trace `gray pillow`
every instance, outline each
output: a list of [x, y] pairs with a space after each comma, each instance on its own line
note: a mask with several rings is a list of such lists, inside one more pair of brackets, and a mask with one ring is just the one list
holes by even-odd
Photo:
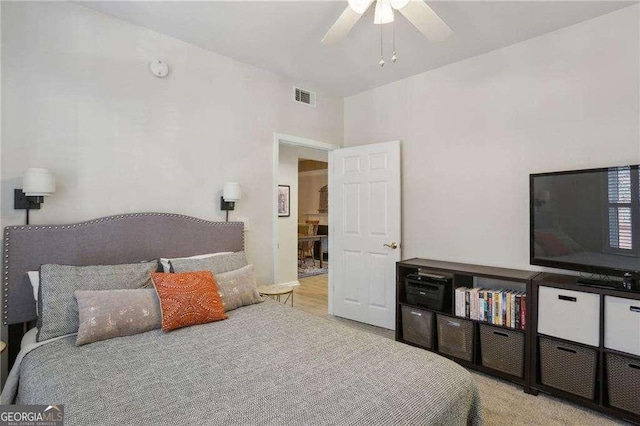
[[201, 259], [176, 259], [170, 260], [170, 262], [173, 272], [179, 273], [181, 272], [204, 271], [210, 271], [215, 275], [236, 270], [248, 265], [248, 263], [244, 252], [240, 251], [232, 254], [222, 255]]
[[38, 330], [37, 340], [41, 341], [60, 336], [77, 332], [79, 327], [78, 312], [78, 306], [74, 296], [75, 290], [99, 290], [130, 289], [152, 287], [150, 274], [158, 269], [157, 261], [131, 264], [88, 266], [49, 265], [41, 265], [40, 272]]
[[158, 297], [155, 289], [145, 289], [106, 290], [94, 291], [76, 290], [75, 295], [78, 303], [79, 315], [79, 327], [76, 342], [76, 346], [82, 345], [116, 337], [133, 335], [160, 328], [162, 323], [162, 314]]
[[219, 294], [222, 300], [225, 312], [244, 306], [262, 302], [264, 301], [257, 290], [254, 275], [254, 269], [252, 264], [248, 266], [232, 271], [216, 275], [215, 279]]

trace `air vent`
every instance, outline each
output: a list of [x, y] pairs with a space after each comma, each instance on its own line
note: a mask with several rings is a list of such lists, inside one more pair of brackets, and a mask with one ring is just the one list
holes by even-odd
[[314, 107], [316, 106], [316, 93], [303, 89], [294, 86], [294, 101], [305, 104]]

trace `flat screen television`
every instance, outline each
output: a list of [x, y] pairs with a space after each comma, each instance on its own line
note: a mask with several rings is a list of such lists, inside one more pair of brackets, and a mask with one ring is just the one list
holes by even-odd
[[637, 276], [640, 269], [640, 178], [638, 165], [535, 174], [530, 175], [530, 264], [615, 276], [630, 272]]

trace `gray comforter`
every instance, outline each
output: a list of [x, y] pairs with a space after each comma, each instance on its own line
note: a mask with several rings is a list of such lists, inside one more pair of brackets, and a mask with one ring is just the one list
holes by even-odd
[[17, 404], [65, 404], [65, 425], [199, 425], [258, 424], [262, 425], [377, 424], [426, 424], [461, 425], [482, 423], [477, 389], [471, 376], [465, 369], [437, 355], [270, 302], [230, 311], [228, 320], [178, 330], [165, 334], [159, 330], [94, 343], [80, 347], [74, 346], [75, 336], [64, 338], [39, 347], [26, 355], [22, 363]]

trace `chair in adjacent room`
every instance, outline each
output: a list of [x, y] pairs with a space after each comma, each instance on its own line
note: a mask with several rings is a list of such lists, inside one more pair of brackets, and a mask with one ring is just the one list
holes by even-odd
[[[311, 257], [315, 267], [314, 245], [314, 241], [303, 241], [298, 244], [299, 259], [299, 264], [302, 265], [307, 257]], [[307, 220], [304, 226], [299, 224], [299, 235], [301, 228], [306, 227], [307, 231], [305, 235], [317, 235], [317, 231], [319, 223], [319, 221], [313, 221]]]

